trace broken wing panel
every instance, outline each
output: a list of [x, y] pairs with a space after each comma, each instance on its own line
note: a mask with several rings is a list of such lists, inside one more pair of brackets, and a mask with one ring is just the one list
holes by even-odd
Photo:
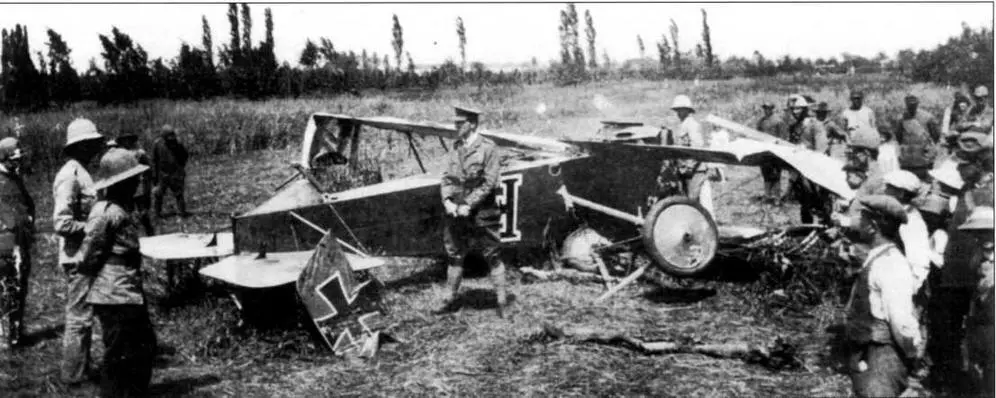
[[140, 250], [143, 255], [158, 260], [178, 260], [230, 256], [234, 251], [233, 236], [232, 232], [221, 232], [219, 233], [177, 233], [140, 238]]

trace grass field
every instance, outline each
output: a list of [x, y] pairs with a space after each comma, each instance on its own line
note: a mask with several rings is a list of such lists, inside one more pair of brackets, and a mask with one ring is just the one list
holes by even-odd
[[[489, 306], [493, 299], [488, 278], [472, 279], [464, 290], [468, 305], [458, 314], [435, 316], [429, 311], [442, 295], [443, 270], [431, 261], [410, 261], [411, 266], [375, 272], [388, 287], [384, 295], [393, 334], [405, 343], [386, 345], [374, 360], [338, 359], [313, 344], [300, 328], [238, 329], [236, 310], [218, 285], [181, 284], [177, 300], [165, 300], [162, 265], [146, 264], [153, 317], [160, 340], [179, 349], [177, 354], [163, 361], [154, 369], [153, 390], [157, 395], [230, 396], [387, 396], [410, 395], [512, 396], [581, 395], [746, 396], [847, 396], [850, 384], [842, 371], [837, 340], [842, 304], [840, 294], [828, 294], [823, 303], [799, 311], [772, 305], [769, 286], [723, 280], [687, 282], [661, 277], [658, 283], [637, 284], [605, 303], [593, 303], [603, 288], [596, 284], [528, 283], [513, 278], [511, 317], [500, 321]], [[937, 112], [952, 94], [940, 87], [902, 83], [880, 77], [858, 81], [835, 79], [798, 83], [791, 80], [702, 82], [615, 82], [563, 88], [542, 87], [466, 89], [433, 93], [365, 93], [364, 97], [273, 101], [253, 103], [224, 100], [201, 103], [147, 103], [134, 108], [88, 109], [24, 116], [30, 152], [39, 155], [27, 182], [39, 205], [39, 226], [51, 226], [50, 183], [57, 145], [71, 114], [92, 117], [106, 131], [143, 130], [168, 122], [184, 128], [194, 156], [188, 170], [188, 205], [196, 214], [190, 219], [169, 218], [159, 226], [159, 232], [206, 231], [227, 226], [230, 213], [246, 211], [266, 198], [292, 172], [289, 166], [308, 113], [322, 111], [363, 115], [389, 115], [419, 120], [444, 120], [454, 102], [485, 110], [484, 128], [556, 137], [584, 138], [593, 135], [602, 119], [625, 118], [672, 126], [677, 121], [667, 108], [673, 95], [688, 92], [699, 106], [699, 116], [712, 113], [743, 123], [753, 120], [762, 99], [781, 104], [788, 93], [803, 92], [842, 108], [849, 88], [862, 87], [881, 118], [899, 109], [907, 92], [918, 94], [925, 109]], [[0, 396], [91, 396], [97, 391], [93, 384], [69, 390], [57, 381], [62, 318], [63, 280], [55, 262], [54, 241], [42, 238], [37, 244], [28, 313], [29, 345], [0, 358]], [[739, 361], [694, 355], [646, 356], [619, 348], [551, 342], [534, 338], [542, 323], [622, 331], [648, 339], [691, 339], [714, 343], [738, 341], [764, 345], [778, 335], [796, 343], [805, 368], [775, 372]], [[718, 187], [717, 218], [720, 223], [784, 225], [796, 220], [797, 207], [772, 208], [751, 199], [763, 189], [756, 169], [732, 167], [726, 184]], [[362, 152], [366, 166], [386, 168], [389, 175], [405, 175], [413, 169], [380, 157], [405, 158], [406, 146], [378, 137]], [[428, 140], [422, 144], [431, 157], [441, 151]]]

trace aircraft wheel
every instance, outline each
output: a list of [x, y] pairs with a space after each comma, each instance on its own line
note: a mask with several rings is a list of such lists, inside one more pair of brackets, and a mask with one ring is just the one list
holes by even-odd
[[656, 264], [668, 273], [679, 276], [692, 276], [702, 273], [708, 266], [717, 252], [718, 244], [718, 232], [714, 220], [698, 201], [681, 196], [674, 196], [657, 201], [650, 209], [646, 215], [642, 229], [644, 247]]

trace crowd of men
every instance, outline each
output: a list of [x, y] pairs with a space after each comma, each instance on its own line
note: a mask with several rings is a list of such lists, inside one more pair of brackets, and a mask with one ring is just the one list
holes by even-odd
[[[919, 107], [916, 96], [905, 97], [905, 111], [882, 130], [860, 91], [851, 92], [849, 107], [831, 119], [829, 105], [802, 94], [789, 97], [784, 115], [775, 114], [775, 103], [763, 103], [757, 129], [795, 145], [839, 159], [857, 198], [848, 202], [834, 201], [829, 192], [778, 162], [762, 166], [765, 199], [779, 205], [790, 196], [799, 202], [801, 223], [821, 223], [841, 231], [849, 243], [839, 255], [854, 264], [855, 279], [847, 310], [846, 333], [851, 354], [849, 364], [855, 393], [860, 396], [897, 396], [907, 387], [907, 376], [927, 368], [936, 389], [959, 394], [984, 389], [992, 396], [994, 383], [993, 246], [993, 112], [986, 87], [978, 87], [970, 99], [959, 94], [941, 121]], [[62, 380], [73, 385], [89, 378], [93, 319], [101, 321], [105, 348], [101, 379], [102, 396], [146, 395], [157, 343], [143, 293], [138, 239], [140, 226], [149, 236], [155, 232], [149, 212], [161, 218], [165, 191], [174, 193], [179, 215], [187, 216], [184, 194], [185, 168], [188, 155], [172, 127], [164, 125], [150, 155], [140, 148], [136, 134], [122, 134], [110, 143], [91, 121], [79, 118], [68, 125], [63, 153], [67, 161], [53, 180], [54, 230], [59, 237], [58, 260], [66, 276], [66, 326], [63, 338]], [[478, 252], [490, 266], [496, 290], [498, 316], [503, 316], [507, 306], [507, 285], [497, 231], [501, 218], [495, 199], [501, 172], [497, 145], [477, 133], [479, 111], [457, 107], [455, 125], [459, 134], [441, 182], [448, 295], [436, 312], [450, 312], [460, 307], [459, 290], [468, 253]], [[35, 206], [17, 170], [24, 156], [16, 137], [0, 139], [0, 324], [0, 352], [21, 343], [34, 231]], [[667, 162], [662, 171], [680, 193], [709, 202], [710, 182], [723, 179], [720, 168], [687, 158]], [[681, 95], [671, 105], [681, 124], [663, 138], [667, 145], [704, 146], [706, 141], [690, 97]], [[783, 191], [780, 174], [787, 171], [788, 189]]]
[[[146, 396], [157, 344], [146, 306], [142, 283], [138, 228], [143, 227], [147, 236], [155, 233], [148, 209], [154, 207], [156, 217], [161, 219], [163, 194], [167, 189], [175, 193], [179, 215], [188, 216], [183, 199], [184, 171], [188, 155], [172, 127], [164, 125], [149, 157], [138, 144], [138, 135], [131, 133], [122, 134], [110, 141], [88, 119], [76, 119], [67, 126], [63, 155], [67, 159], [52, 183], [54, 232], [59, 237], [58, 262], [66, 277], [65, 329], [62, 344], [61, 380], [73, 386], [94, 377], [91, 367], [92, 329], [95, 317], [102, 324], [104, 352], [100, 378], [101, 396]], [[34, 239], [35, 205], [19, 173], [24, 154], [16, 137], [0, 139], [0, 252], [0, 353], [23, 343], [25, 310], [31, 266], [30, 254]]]
[[[850, 94], [850, 106], [836, 118], [829, 117], [830, 106], [805, 95], [790, 95], [784, 114], [776, 114], [774, 102], [763, 102], [756, 129], [792, 144], [841, 160], [848, 184], [857, 193], [853, 201], [834, 200], [830, 192], [777, 162], [761, 166], [765, 201], [778, 205], [790, 198], [799, 202], [801, 223], [819, 223], [841, 232], [849, 244], [842, 247], [840, 257], [853, 264], [856, 277], [847, 310], [846, 333], [852, 355], [849, 362], [854, 391], [857, 396], [899, 396], [908, 386], [907, 377], [913, 373], [937, 391], [959, 395], [981, 392], [993, 396], [994, 381], [993, 243], [993, 108], [988, 102], [988, 88], [979, 85], [970, 98], [958, 93], [941, 121], [920, 107], [916, 95], [905, 96], [903, 112], [880, 126], [874, 111], [864, 104], [864, 92], [855, 91]], [[687, 97], [677, 96], [672, 107], [682, 124], [666, 144], [702, 147], [701, 128], [687, 116], [695, 111]], [[686, 186], [684, 193], [695, 198], [707, 180], [698, 176], [699, 170], [683, 170], [680, 161], [664, 166]], [[782, 191], [781, 172], [788, 172], [788, 189]]]

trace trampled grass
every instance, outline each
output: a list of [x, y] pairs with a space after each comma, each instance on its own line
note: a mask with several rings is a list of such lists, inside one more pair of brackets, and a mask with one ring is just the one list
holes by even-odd
[[[835, 325], [841, 322], [841, 299], [834, 296], [803, 311], [765, 311], [766, 290], [743, 288], [742, 282], [715, 280], [667, 285], [637, 284], [603, 304], [594, 303], [602, 287], [564, 282], [524, 283], [513, 277], [511, 319], [496, 319], [489, 279], [471, 279], [464, 288], [467, 306], [458, 313], [439, 317], [429, 312], [442, 296], [442, 269], [431, 261], [412, 261], [408, 266], [376, 271], [386, 284], [385, 301], [391, 323], [390, 333], [404, 342], [385, 346], [376, 358], [367, 361], [336, 358], [312, 343], [301, 328], [238, 329], [236, 310], [221, 285], [184, 282], [174, 294], [179, 300], [166, 300], [162, 264], [145, 264], [154, 320], [160, 340], [179, 349], [177, 354], [154, 369], [153, 390], [157, 395], [232, 396], [386, 396], [413, 395], [527, 396], [568, 395], [754, 396], [846, 395], [850, 385], [841, 370]], [[132, 108], [86, 109], [23, 116], [29, 151], [37, 156], [28, 183], [39, 206], [39, 226], [48, 229], [51, 212], [50, 185], [64, 128], [72, 116], [88, 116], [109, 133], [129, 129], [144, 132], [165, 122], [182, 128], [194, 155], [189, 169], [188, 201], [196, 216], [185, 220], [171, 218], [159, 224], [159, 232], [216, 230], [227, 226], [230, 213], [243, 212], [265, 199], [293, 171], [287, 165], [296, 158], [299, 137], [310, 113], [322, 111], [360, 115], [388, 115], [418, 120], [445, 120], [455, 102], [485, 110], [484, 128], [546, 136], [581, 138], [593, 136], [601, 119], [636, 119], [655, 125], [675, 126], [676, 120], [668, 108], [674, 95], [688, 92], [699, 106], [700, 117], [710, 112], [744, 124], [755, 118], [762, 99], [782, 104], [787, 93], [805, 92], [840, 108], [850, 88], [861, 87], [881, 118], [900, 107], [907, 92], [920, 95], [924, 108], [938, 113], [952, 93], [942, 88], [876, 78], [860, 80], [833, 79], [700, 82], [601, 82], [575, 87], [528, 87], [468, 88], [430, 93], [364, 93], [363, 97], [249, 102], [218, 100], [196, 103], [149, 102]], [[28, 315], [29, 345], [0, 358], [0, 396], [91, 396], [97, 387], [66, 388], [57, 381], [62, 315], [63, 279], [55, 264], [53, 240], [44, 238], [37, 244]], [[739, 361], [692, 355], [645, 356], [619, 348], [540, 341], [534, 338], [541, 323], [602, 328], [626, 332], [649, 340], [691, 338], [714, 343], [740, 341], [762, 345], [781, 335], [798, 344], [806, 369], [775, 372]], [[797, 207], [771, 208], [752, 200], [762, 189], [757, 170], [731, 166], [727, 184], [717, 187], [717, 218], [721, 223], [787, 225], [797, 219]], [[416, 170], [404, 140], [368, 136], [371, 140], [361, 153], [365, 169], [381, 169], [388, 177], [409, 174]], [[419, 142], [431, 159], [442, 153], [433, 139]], [[340, 178], [345, 186], [362, 177], [350, 174]]]

